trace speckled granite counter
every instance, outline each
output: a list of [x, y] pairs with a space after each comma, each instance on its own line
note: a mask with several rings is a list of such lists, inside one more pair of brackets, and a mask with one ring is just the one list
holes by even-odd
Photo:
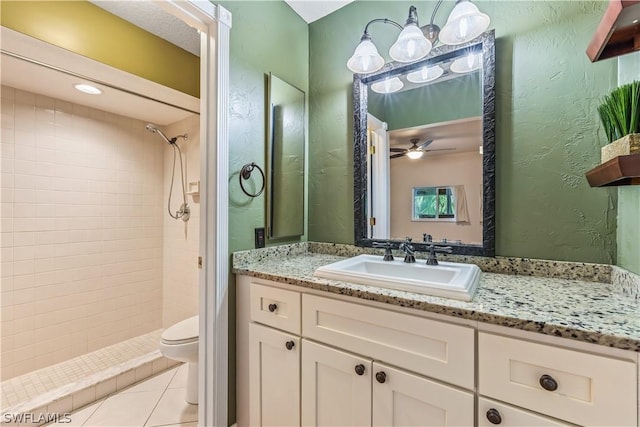
[[[536, 277], [516, 265], [523, 260], [510, 264], [505, 258], [472, 260], [484, 269], [478, 290], [472, 302], [461, 301], [318, 278], [312, 275], [316, 268], [363, 252], [362, 248], [355, 248], [353, 253], [343, 253], [355, 247], [337, 244], [343, 251], [329, 250], [321, 244], [303, 243], [262, 250], [238, 252], [233, 256], [233, 272], [308, 288], [473, 320], [623, 349], [640, 352], [640, 302], [636, 297], [637, 276], [623, 277], [633, 291], [623, 292], [609, 282], [619, 272], [613, 272], [610, 266], [591, 264], [563, 263], [525, 260], [532, 265], [538, 265], [539, 274], [547, 277]], [[590, 268], [592, 273], [605, 278], [609, 283], [584, 280], [584, 270]], [[491, 273], [488, 266], [501, 264], [500, 269], [512, 274]], [[559, 271], [563, 271], [566, 278], [559, 278]], [[513, 274], [521, 270], [526, 276]], [[370, 249], [365, 251], [379, 253]]]

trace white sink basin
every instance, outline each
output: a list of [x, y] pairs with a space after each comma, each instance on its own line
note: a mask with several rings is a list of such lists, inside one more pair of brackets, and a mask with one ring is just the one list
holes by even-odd
[[436, 266], [426, 265], [426, 260], [418, 260], [414, 263], [404, 263], [402, 259], [397, 259], [393, 261], [383, 261], [382, 256], [374, 255], [361, 255], [320, 267], [314, 272], [314, 276], [341, 281], [424, 294], [441, 297], [469, 301], [473, 298], [479, 282], [481, 271], [477, 265], [459, 263], [441, 262]]

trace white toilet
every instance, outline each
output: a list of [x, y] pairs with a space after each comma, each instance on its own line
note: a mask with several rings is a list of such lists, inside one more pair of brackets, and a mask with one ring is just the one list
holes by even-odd
[[161, 336], [160, 351], [166, 358], [188, 363], [188, 375], [185, 400], [191, 404], [198, 404], [198, 352], [199, 332], [199, 316], [196, 315], [175, 324], [164, 331]]

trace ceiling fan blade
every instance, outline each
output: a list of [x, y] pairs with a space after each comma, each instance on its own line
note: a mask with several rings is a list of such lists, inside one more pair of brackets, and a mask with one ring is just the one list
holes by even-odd
[[418, 146], [419, 149], [423, 149], [427, 147], [429, 145], [435, 140], [432, 139], [430, 140], [428, 140], [419, 145]]
[[456, 150], [456, 148], [446, 148], [444, 149], [437, 149], [427, 150], [423, 150], [424, 152], [439, 151], [443, 151]]
[[403, 153], [401, 154], [395, 154], [390, 156], [390, 160], [391, 159], [402, 157], [406, 155]]
[[403, 153], [407, 151], [406, 149], [398, 148], [390, 148], [389, 151], [392, 152], [401, 152]]

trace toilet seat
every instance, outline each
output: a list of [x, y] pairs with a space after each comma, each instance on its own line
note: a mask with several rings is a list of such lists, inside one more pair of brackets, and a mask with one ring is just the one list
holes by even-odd
[[164, 331], [161, 336], [162, 343], [168, 345], [177, 345], [197, 342], [199, 338], [199, 316], [196, 316], [189, 318], [175, 324]]

